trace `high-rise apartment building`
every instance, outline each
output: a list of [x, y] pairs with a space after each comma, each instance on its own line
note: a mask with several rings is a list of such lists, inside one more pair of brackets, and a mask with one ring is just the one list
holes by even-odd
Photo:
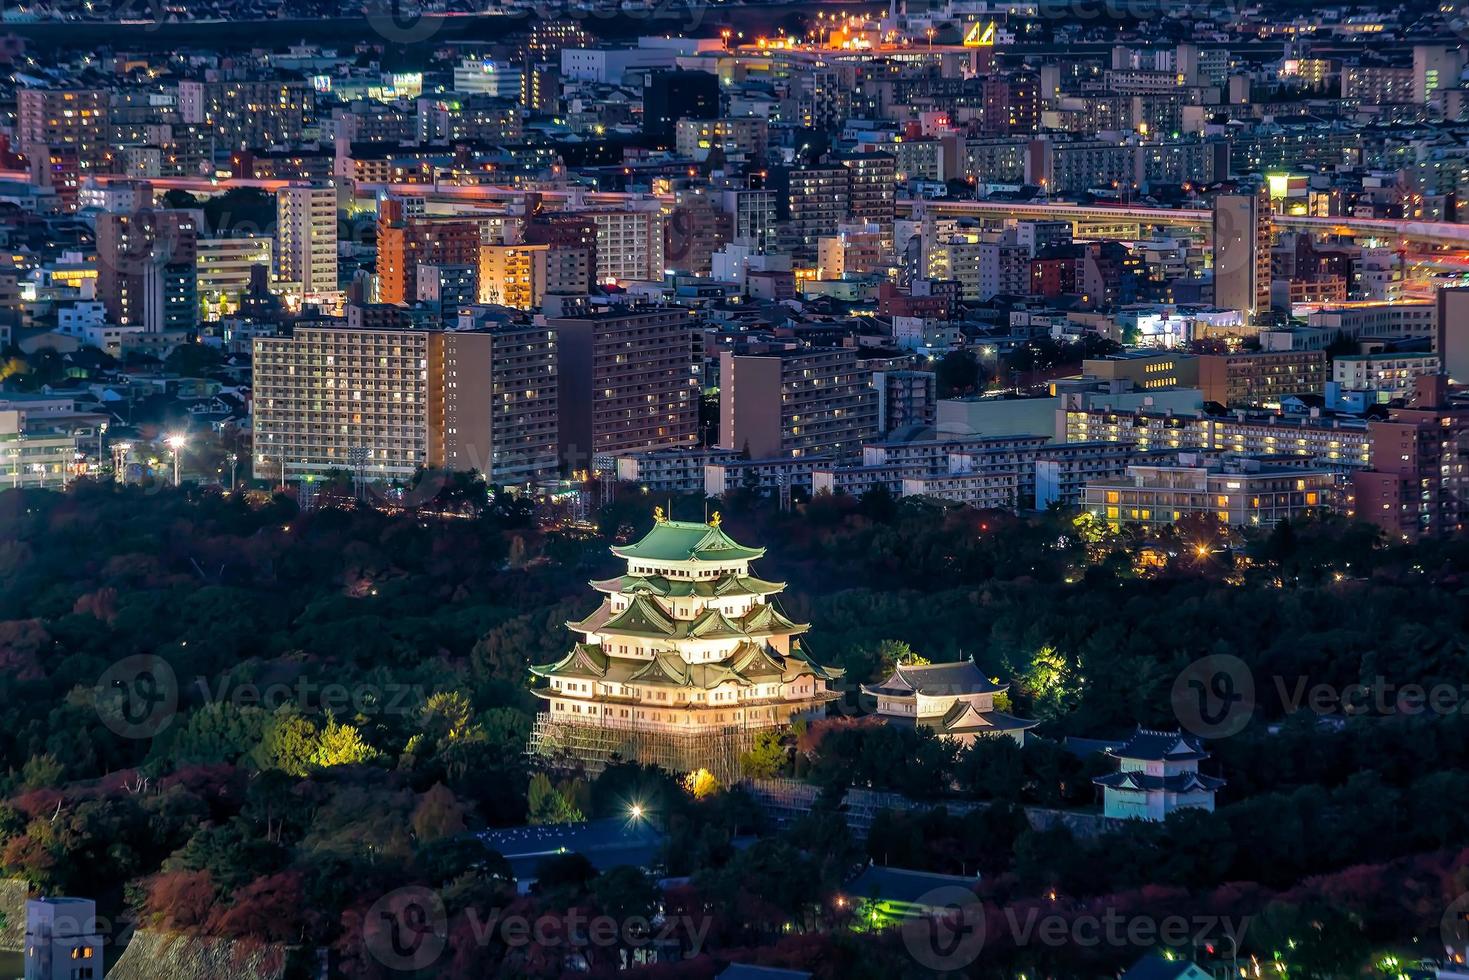
[[255, 477], [290, 480], [352, 467], [350, 449], [366, 450], [362, 471], [369, 479], [404, 480], [428, 461], [429, 335], [426, 331], [335, 326], [297, 327], [290, 338], [258, 338], [255, 342], [253, 408]]
[[300, 141], [304, 127], [315, 115], [315, 90], [309, 83], [302, 81], [270, 80], [185, 80], [178, 83], [178, 113], [183, 123], [208, 125], [215, 137], [217, 149], [237, 149], [266, 148]]
[[149, 332], [194, 328], [199, 318], [196, 271], [198, 228], [195, 212], [183, 210], [144, 210], [128, 213], [110, 213], [97, 216], [96, 239], [98, 258], [97, 295], [106, 307], [109, 317], [122, 326], [142, 326]]
[[597, 228], [597, 276], [600, 281], [663, 281], [665, 267], [663, 217], [658, 211], [646, 210], [592, 211], [591, 216]]
[[39, 147], [74, 151], [83, 171], [103, 170], [113, 154], [108, 135], [109, 92], [102, 89], [63, 88], [59, 89], [21, 88], [16, 94], [15, 145], [34, 160], [43, 153]]
[[1232, 408], [1279, 407], [1282, 399], [1288, 395], [1321, 394], [1329, 377], [1329, 366], [1324, 351], [1260, 351], [1200, 356], [1197, 360], [1199, 385], [1203, 392], [1204, 400]]
[[554, 343], [547, 328], [521, 324], [466, 331], [338, 325], [298, 326], [290, 338], [258, 338], [254, 350], [255, 477], [287, 481], [354, 468], [353, 449], [365, 452], [360, 473], [369, 480], [408, 480], [420, 466], [461, 471], [475, 469], [491, 483], [521, 483], [547, 474], [554, 468], [556, 427], [556, 368]]
[[593, 281], [593, 250], [579, 247], [567, 247], [538, 244], [502, 245], [490, 244], [481, 246], [479, 269], [479, 302], [530, 310], [540, 307], [546, 295], [584, 296], [590, 292]]
[[429, 467], [452, 471], [476, 470], [493, 484], [525, 484], [556, 472], [558, 427], [556, 350], [554, 333], [542, 325], [514, 323], [481, 330], [437, 331], [429, 334]]
[[277, 222], [275, 252], [275, 276], [283, 291], [294, 294], [304, 300], [338, 292], [337, 243], [338, 234], [336, 189], [327, 184], [300, 184], [280, 189], [277, 193]]
[[749, 452], [752, 458], [821, 455], [854, 455], [860, 453], [862, 443], [878, 433], [878, 395], [872, 384], [871, 371], [859, 364], [854, 350], [842, 348], [813, 348], [754, 353], [720, 352], [720, 447]]
[[1367, 470], [1353, 474], [1355, 516], [1407, 541], [1443, 537], [1462, 530], [1469, 519], [1469, 407], [1449, 401], [1446, 375], [1420, 376], [1406, 408], [1392, 410], [1387, 421], [1370, 421], [1371, 464]]
[[634, 307], [624, 309], [567, 311], [567, 315], [547, 317], [547, 324], [555, 334], [558, 358], [561, 459], [572, 468], [584, 468], [594, 455], [670, 445], [692, 446], [697, 442], [700, 383], [702, 367], [702, 336], [691, 313], [686, 309]]
[[876, 225], [885, 244], [891, 246], [895, 214], [896, 180], [896, 161], [892, 155], [884, 153], [865, 153], [845, 156], [840, 160], [848, 172], [848, 216], [855, 220]]
[[723, 209], [732, 215], [732, 239], [735, 243], [763, 252], [774, 240], [778, 211], [777, 195], [775, 191], [766, 189], [725, 190], [722, 195]]
[[786, 171], [777, 171], [773, 176], [773, 185], [780, 193], [781, 217], [789, 221], [792, 232], [800, 245], [813, 253], [820, 237], [834, 234], [847, 214], [850, 175], [846, 167], [838, 163], [794, 168]]
[[1215, 200], [1213, 222], [1214, 264], [1214, 303], [1224, 308], [1241, 310], [1249, 322], [1264, 316], [1270, 311], [1272, 223], [1268, 193], [1263, 187], [1256, 194], [1218, 195]]
[[418, 266], [422, 263], [437, 265], [469, 265], [478, 268], [481, 236], [478, 225], [472, 220], [428, 217], [415, 213], [421, 203], [409, 198], [385, 197], [379, 203], [377, 234], [377, 260], [378, 300], [383, 303], [403, 303], [412, 301], [416, 288]]

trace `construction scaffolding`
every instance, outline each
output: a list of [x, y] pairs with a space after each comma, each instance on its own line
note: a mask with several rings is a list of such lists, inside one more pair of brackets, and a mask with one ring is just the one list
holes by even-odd
[[740, 757], [752, 748], [763, 727], [731, 726], [687, 732], [673, 732], [626, 726], [554, 721], [543, 712], [534, 720], [527, 753], [552, 768], [572, 769], [591, 774], [599, 773], [611, 762], [628, 761], [657, 766], [675, 774], [683, 774], [703, 769], [709, 771], [721, 784], [730, 785], [742, 778]]

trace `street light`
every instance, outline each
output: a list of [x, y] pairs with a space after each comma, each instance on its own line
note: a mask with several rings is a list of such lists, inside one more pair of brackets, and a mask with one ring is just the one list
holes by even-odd
[[180, 457], [182, 448], [186, 445], [186, 438], [180, 434], [168, 436], [165, 442], [172, 452], [174, 475], [174, 486], [178, 487], [180, 483]]

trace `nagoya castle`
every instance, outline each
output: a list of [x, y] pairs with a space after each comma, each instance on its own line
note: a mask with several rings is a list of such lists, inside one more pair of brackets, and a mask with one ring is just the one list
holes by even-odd
[[605, 598], [585, 619], [566, 624], [580, 639], [559, 662], [530, 668], [534, 676], [547, 682], [534, 692], [548, 703], [534, 724], [530, 752], [596, 772], [614, 757], [658, 765], [676, 773], [707, 769], [723, 782], [739, 777], [739, 755], [753, 744], [756, 734], [813, 714], [839, 695], [828, 687], [843, 671], [819, 665], [805, 651], [801, 638], [809, 626], [788, 620], [773, 602], [785, 585], [755, 577], [750, 566], [765, 550], [739, 545], [722, 530], [717, 512], [708, 523], [667, 520], [658, 508], [653, 528], [638, 542], [610, 550], [628, 564], [623, 575], [589, 584]]

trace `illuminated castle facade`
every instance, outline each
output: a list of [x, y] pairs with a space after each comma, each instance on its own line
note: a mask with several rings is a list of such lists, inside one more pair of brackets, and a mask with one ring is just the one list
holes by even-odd
[[738, 755], [752, 744], [755, 734], [819, 712], [825, 703], [840, 696], [828, 687], [843, 672], [820, 665], [803, 650], [802, 637], [809, 627], [789, 620], [773, 602], [785, 585], [755, 577], [750, 566], [765, 550], [740, 545], [723, 532], [717, 513], [710, 523], [666, 521], [659, 510], [652, 530], [638, 542], [611, 550], [627, 563], [625, 574], [590, 584], [605, 597], [587, 618], [566, 624], [579, 638], [568, 654], [556, 663], [533, 667], [532, 674], [546, 683], [535, 692], [547, 702], [533, 729], [531, 752], [596, 769], [614, 757], [655, 764], [676, 772], [707, 769], [723, 780], [738, 777]]

